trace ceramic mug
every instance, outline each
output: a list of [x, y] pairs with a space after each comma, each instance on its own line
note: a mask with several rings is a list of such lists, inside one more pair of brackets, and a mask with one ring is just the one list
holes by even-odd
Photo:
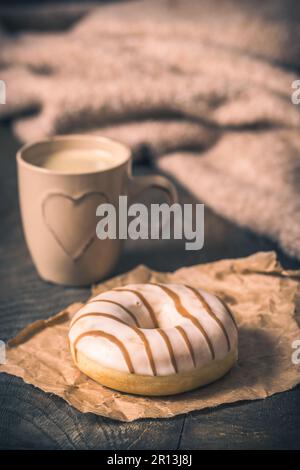
[[[17, 152], [19, 197], [23, 227], [27, 244], [34, 263], [39, 274], [44, 280], [59, 284], [78, 286], [87, 285], [99, 280], [111, 272], [119, 257], [123, 242], [120, 238], [99, 240], [96, 235], [96, 207], [104, 202], [113, 204], [117, 210], [119, 195], [127, 195], [130, 203], [137, 194], [150, 187], [159, 188], [167, 193], [171, 204], [177, 200], [176, 189], [168, 179], [160, 175], [131, 177], [132, 158], [130, 149], [118, 142], [99, 136], [69, 135], [67, 136], [57, 136], [41, 141], [26, 145]], [[105, 168], [81, 172], [66, 171], [62, 172], [44, 167], [40, 164], [41, 156], [71, 150], [86, 152], [91, 149], [104, 152], [112, 158], [112, 165]]]

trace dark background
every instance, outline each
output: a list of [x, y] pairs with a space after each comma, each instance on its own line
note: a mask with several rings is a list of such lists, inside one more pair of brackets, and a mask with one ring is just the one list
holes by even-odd
[[[130, 423], [121, 423], [89, 414], [80, 413], [60, 399], [23, 383], [21, 379], [0, 373], [0, 448], [53, 449], [226, 449], [299, 449], [300, 409], [300, 387], [264, 400], [238, 403], [162, 420], [149, 419]], [[12, 133], [10, 121], [0, 122], [0, 338], [6, 341], [32, 321], [42, 318], [47, 318], [76, 300], [84, 300], [90, 294], [88, 289], [63, 288], [45, 283], [38, 278], [24, 242], [18, 206], [15, 159], [15, 153], [21, 144]], [[184, 241], [158, 241], [128, 242], [114, 274], [126, 271], [142, 263], [156, 270], [171, 271], [183, 266], [212, 261], [223, 258], [246, 256], [257, 251], [275, 249], [283, 265], [290, 268], [300, 268], [300, 263], [287, 257], [271, 242], [224, 220], [205, 207], [205, 248], [198, 252], [184, 251]], [[5, 10], [5, 4], [13, 3], [1, 1], [2, 18], [7, 29], [13, 33], [18, 30], [17, 7], [13, 15], [11, 9]], [[133, 171], [137, 174], [149, 174], [157, 172], [146, 157]], [[177, 185], [181, 202], [196, 202], [191, 195]], [[78, 15], [86, 8], [85, 3], [78, 3]], [[23, 0], [13, 4], [24, 4]]]

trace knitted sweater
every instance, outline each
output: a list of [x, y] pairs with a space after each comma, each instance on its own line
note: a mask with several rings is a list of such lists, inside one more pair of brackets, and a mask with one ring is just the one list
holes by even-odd
[[[292, 83], [296, 78], [300, 63], [300, 11], [297, 1], [262, 0], [198, 0], [144, 0], [101, 6], [88, 6], [75, 16], [70, 8], [19, 14], [24, 31], [17, 35], [5, 32], [5, 24], [18, 16], [1, 15], [4, 27], [0, 37], [0, 78], [7, 83], [7, 105], [0, 105], [0, 118], [14, 117], [14, 130], [22, 141], [28, 141], [49, 135], [76, 132], [99, 133], [116, 138], [130, 145], [137, 159], [145, 145], [159, 167], [176, 178], [199, 199], [227, 218], [277, 241], [287, 253], [300, 258], [300, 133], [300, 107], [291, 103]], [[38, 32], [42, 21], [47, 29], [47, 18], [50, 26], [70, 23], [66, 29]]]

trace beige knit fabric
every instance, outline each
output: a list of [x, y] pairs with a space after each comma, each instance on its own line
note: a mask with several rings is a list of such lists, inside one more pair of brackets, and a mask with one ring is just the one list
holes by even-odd
[[117, 138], [129, 144], [138, 156], [141, 146], [147, 146], [161, 168], [173, 175], [202, 201], [227, 218], [278, 241], [287, 253], [300, 258], [300, 204], [299, 191], [300, 169], [300, 109], [291, 103], [291, 83], [299, 77], [289, 70], [297, 70], [300, 60], [300, 12], [296, 2], [245, 0], [193, 0], [145, 1], [89, 8], [89, 13], [67, 30], [48, 33], [25, 32], [16, 36], [0, 35], [0, 78], [7, 82], [8, 104], [0, 107], [0, 117], [15, 116], [15, 132], [22, 140], [27, 141], [56, 133], [96, 132]]

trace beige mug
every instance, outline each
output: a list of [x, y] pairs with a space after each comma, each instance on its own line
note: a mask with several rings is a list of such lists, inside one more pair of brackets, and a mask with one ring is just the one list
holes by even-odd
[[[102, 202], [111, 203], [118, 209], [119, 195], [126, 195], [131, 199], [148, 187], [160, 188], [166, 192], [172, 204], [177, 198], [176, 189], [168, 179], [159, 175], [132, 177], [131, 171], [132, 161], [130, 150], [124, 144], [99, 136], [70, 135], [56, 137], [26, 145], [17, 152], [19, 195], [22, 220], [25, 237], [32, 259], [41, 278], [57, 284], [79, 286], [90, 284], [108, 275], [117, 263], [124, 240], [112, 239], [99, 240], [96, 235], [96, 209]], [[59, 152], [69, 152], [73, 151], [88, 155], [90, 151], [105, 155], [105, 168], [100, 157], [98, 169], [96, 153], [95, 167], [81, 170], [80, 166], [74, 170], [72, 166], [61, 171], [44, 166], [42, 162]]]

